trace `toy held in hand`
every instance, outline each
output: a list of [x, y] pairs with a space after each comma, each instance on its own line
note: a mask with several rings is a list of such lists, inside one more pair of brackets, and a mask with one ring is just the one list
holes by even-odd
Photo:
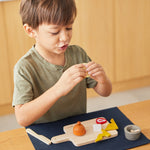
[[[85, 78], [91, 77], [90, 76], [87, 71], [86, 74]], [[83, 65], [86, 65], [88, 63], [83, 63]], [[86, 71], [86, 66], [85, 69]]]

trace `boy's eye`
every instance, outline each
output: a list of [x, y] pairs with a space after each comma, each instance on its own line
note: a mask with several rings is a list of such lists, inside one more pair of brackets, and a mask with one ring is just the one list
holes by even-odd
[[[55, 35], [59, 34], [60, 31], [56, 32], [49, 32], [53, 35]], [[69, 27], [65, 29], [68, 31], [72, 30], [72, 27], [69, 28]]]
[[66, 30], [72, 30], [72, 26], [71, 28], [66, 28]]
[[57, 32], [52, 32], [54, 33], [51, 32], [52, 35], [56, 35], [60, 32], [59, 31]]

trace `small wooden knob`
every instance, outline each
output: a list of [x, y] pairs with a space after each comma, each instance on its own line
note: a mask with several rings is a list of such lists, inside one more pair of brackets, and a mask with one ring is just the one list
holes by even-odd
[[79, 120], [76, 125], [73, 127], [73, 131], [74, 135], [81, 136], [83, 136], [86, 132], [85, 128], [81, 123]]

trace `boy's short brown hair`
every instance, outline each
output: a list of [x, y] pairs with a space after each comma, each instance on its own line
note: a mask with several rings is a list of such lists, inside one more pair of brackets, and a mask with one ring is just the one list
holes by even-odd
[[22, 23], [24, 24], [28, 24], [30, 26], [35, 29], [40, 25], [43, 23], [53, 24], [60, 25], [67, 25], [73, 23], [76, 16], [76, 8], [75, 1], [73, 0], [22, 0], [20, 6], [20, 14], [22, 19]]

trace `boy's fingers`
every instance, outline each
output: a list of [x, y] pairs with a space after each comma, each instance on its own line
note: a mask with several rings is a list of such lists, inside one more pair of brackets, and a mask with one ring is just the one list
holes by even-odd
[[77, 64], [75, 65], [74, 66], [74, 67], [81, 68], [85, 67], [84, 66], [83, 64]]

